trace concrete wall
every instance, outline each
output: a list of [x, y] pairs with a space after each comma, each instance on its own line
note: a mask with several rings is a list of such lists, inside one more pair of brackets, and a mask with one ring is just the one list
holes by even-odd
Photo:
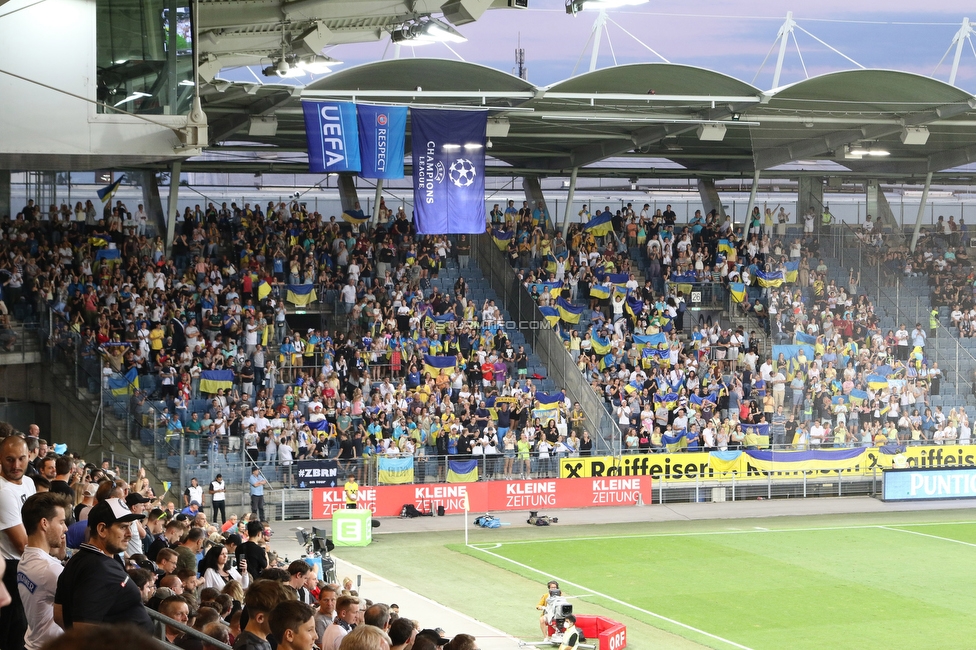
[[[38, 3], [33, 0], [12, 0], [3, 5], [0, 23], [0, 57], [4, 70], [37, 82], [33, 83], [6, 75], [0, 75], [0, 167], [11, 169], [53, 169], [82, 168], [85, 160], [49, 159], [53, 156], [85, 156], [89, 160], [98, 156], [147, 156], [159, 158], [172, 156], [179, 141], [173, 130], [130, 115], [97, 113], [95, 104], [64, 94], [69, 93], [90, 100], [96, 100], [96, 25], [94, 0], [48, 0]], [[182, 116], [149, 116], [153, 120], [176, 126], [186, 121]], [[52, 90], [37, 84], [42, 84], [61, 91]]]

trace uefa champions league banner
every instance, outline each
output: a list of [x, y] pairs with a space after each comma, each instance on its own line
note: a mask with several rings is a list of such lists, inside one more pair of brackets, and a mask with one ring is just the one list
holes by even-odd
[[404, 146], [407, 112], [407, 107], [381, 106], [358, 103], [359, 142], [362, 166], [360, 176], [375, 179], [400, 179], [404, 177]]
[[361, 171], [360, 148], [357, 114], [355, 104], [346, 102], [320, 102], [302, 101], [305, 122], [309, 161], [309, 171], [315, 173], [356, 172]]
[[412, 108], [411, 112], [412, 134], [412, 154], [416, 225], [418, 234], [477, 234], [485, 232], [484, 178], [487, 111], [442, 110]]

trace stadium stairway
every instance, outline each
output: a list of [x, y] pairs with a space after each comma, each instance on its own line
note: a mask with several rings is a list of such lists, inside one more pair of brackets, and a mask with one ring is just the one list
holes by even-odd
[[[459, 269], [452, 265], [441, 269], [437, 278], [431, 278], [431, 286], [448, 295], [453, 295], [455, 282], [462, 276], [468, 286], [468, 299], [473, 302], [479, 315], [486, 300], [493, 300], [502, 311], [504, 318], [508, 321], [512, 320], [510, 312], [491, 287], [473, 258], [469, 267], [465, 269]], [[533, 381], [538, 390], [548, 393], [556, 392], [561, 389], [549, 378], [548, 370], [533, 350], [523, 334], [517, 329], [505, 329], [516, 350], [523, 345], [528, 356], [528, 376], [539, 375], [546, 378]]]

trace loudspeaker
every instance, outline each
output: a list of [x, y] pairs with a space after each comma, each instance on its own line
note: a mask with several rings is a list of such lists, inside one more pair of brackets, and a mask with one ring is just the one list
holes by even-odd
[[439, 505], [437, 508], [437, 512], [438, 516], [444, 516], [445, 514], [445, 509], [443, 505]]

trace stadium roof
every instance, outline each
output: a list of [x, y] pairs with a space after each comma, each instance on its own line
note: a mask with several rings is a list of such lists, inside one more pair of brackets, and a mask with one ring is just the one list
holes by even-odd
[[[976, 98], [963, 90], [928, 77], [888, 70], [854, 70], [827, 74], [766, 92], [727, 75], [696, 67], [664, 63], [631, 64], [598, 70], [542, 88], [504, 72], [461, 61], [412, 58], [377, 61], [332, 74], [302, 89], [280, 86], [218, 82], [203, 89], [204, 107], [211, 125], [211, 141], [222, 151], [246, 151], [257, 146], [262, 153], [305, 151], [305, 136], [300, 99], [332, 99], [428, 106], [477, 107], [489, 110], [490, 157], [494, 159], [490, 174], [565, 176], [576, 166], [582, 174], [645, 177], [664, 175], [739, 177], [793, 162], [834, 161], [857, 176], [912, 180], [930, 171], [940, 173], [976, 160]], [[249, 121], [274, 116], [278, 128], [273, 136], [248, 135]], [[289, 163], [289, 171], [301, 172], [302, 163]], [[952, 176], [969, 182], [969, 172]], [[634, 162], [621, 168], [620, 159]]]

